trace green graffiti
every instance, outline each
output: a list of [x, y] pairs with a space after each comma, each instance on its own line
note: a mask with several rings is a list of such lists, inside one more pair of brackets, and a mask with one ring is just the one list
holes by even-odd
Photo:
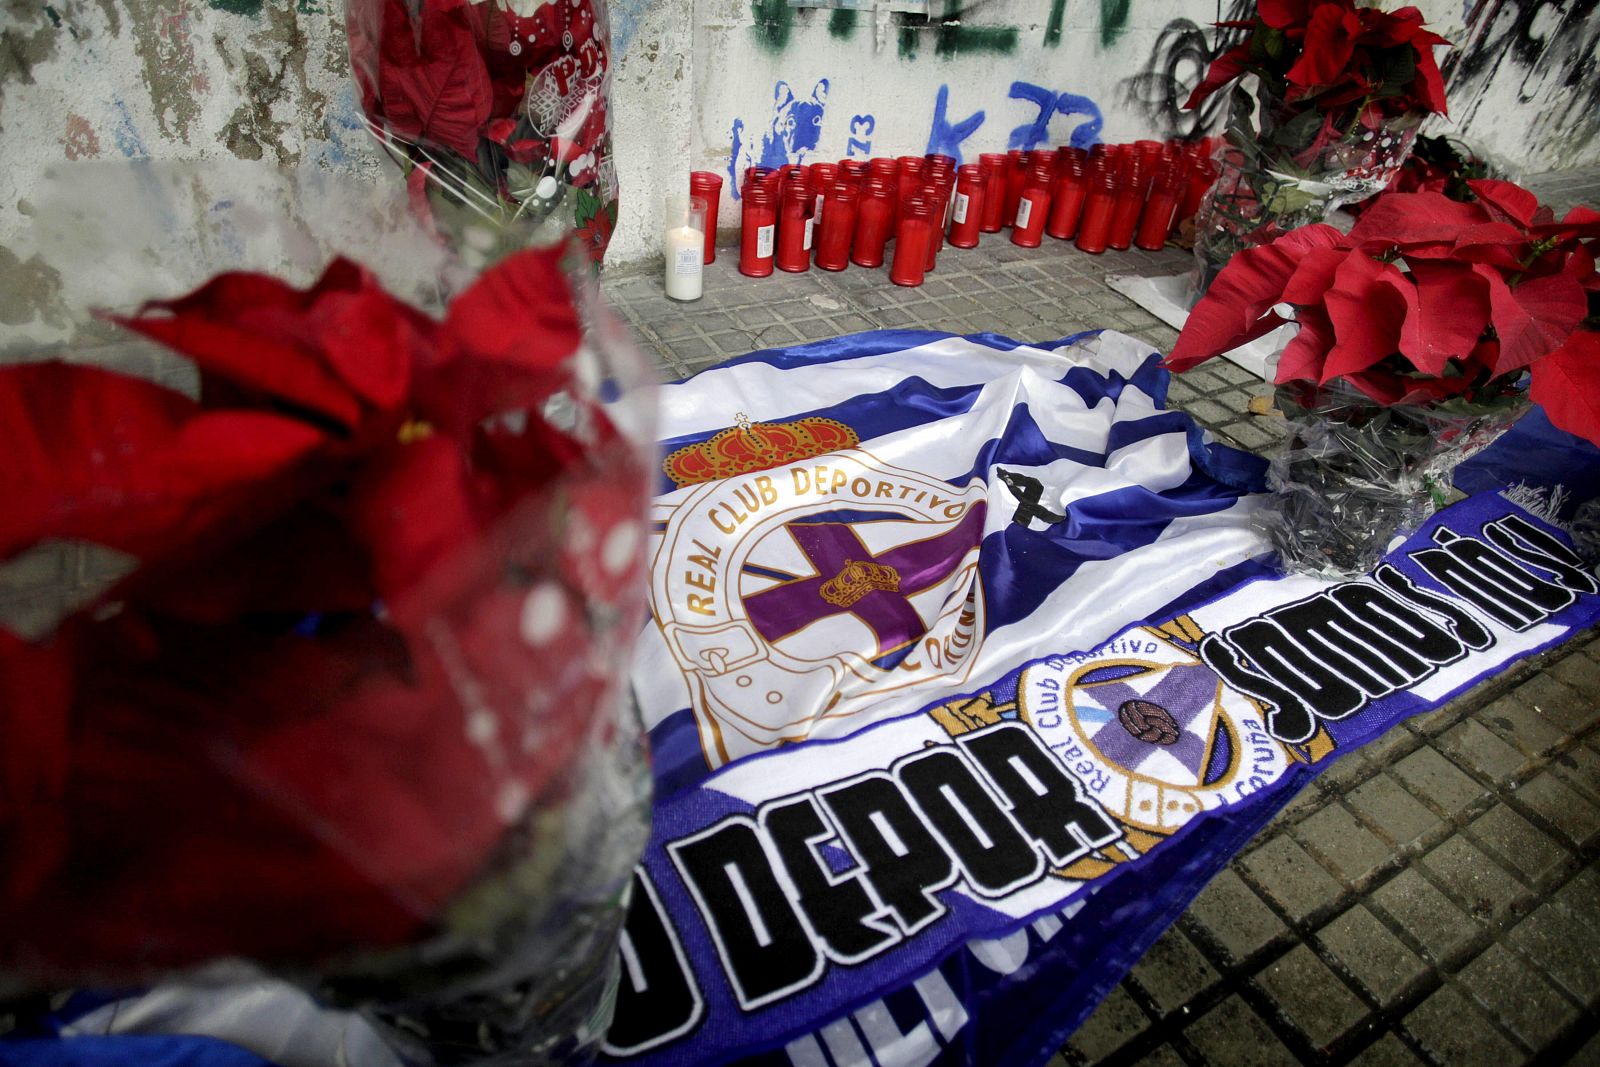
[[1111, 47], [1127, 27], [1130, 12], [1131, 0], [1100, 0], [1100, 42], [1102, 47]]
[[758, 43], [769, 52], [781, 52], [788, 44], [793, 24], [793, 10], [785, 0], [751, 0], [751, 7], [754, 24], [751, 28]]
[[830, 35], [839, 39], [849, 39], [857, 29], [859, 12], [855, 9], [841, 8], [835, 8], [831, 14], [828, 25]]
[[263, 8], [263, 0], [208, 0], [208, 5], [214, 9], [233, 14], [247, 16], [253, 19], [259, 17]]
[[918, 43], [918, 32], [916, 27], [908, 26], [901, 26], [898, 32], [898, 54], [901, 59], [915, 59], [917, 55]]
[[1014, 53], [1018, 44], [1019, 31], [1016, 27], [972, 26], [953, 24], [939, 25], [936, 34], [935, 54], [944, 57], [983, 53], [1007, 55]]
[[1054, 47], [1060, 44], [1063, 32], [1065, 0], [1052, 0], [1051, 10], [1045, 32], [1044, 42], [1046, 46]]

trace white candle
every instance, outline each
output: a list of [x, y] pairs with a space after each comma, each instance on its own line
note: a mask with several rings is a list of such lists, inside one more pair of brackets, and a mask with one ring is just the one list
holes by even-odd
[[667, 231], [665, 239], [666, 259], [665, 290], [670, 298], [686, 301], [699, 300], [703, 292], [704, 231], [685, 225]]

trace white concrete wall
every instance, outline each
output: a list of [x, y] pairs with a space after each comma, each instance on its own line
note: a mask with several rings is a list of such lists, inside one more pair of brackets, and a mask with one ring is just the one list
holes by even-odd
[[[846, 155], [922, 153], [928, 149], [942, 92], [946, 123], [966, 135], [953, 141], [967, 157], [1026, 139], [1046, 100], [1053, 111], [1043, 143], [1098, 136], [1114, 141], [1179, 132], [1197, 120], [1174, 109], [1199, 73], [1217, 3], [1209, 0], [930, 0], [935, 17], [891, 13], [886, 0], [852, 18], [826, 9], [792, 9], [782, 0], [615, 0], [611, 5], [615, 67], [614, 108], [623, 215], [607, 262], [626, 265], [656, 253], [662, 196], [683, 186], [691, 167], [734, 174], [752, 159], [835, 159]], [[399, 179], [368, 145], [348, 82], [341, 5], [333, 0], [13, 0], [0, 9], [0, 327], [42, 339], [60, 335], [69, 286], [46, 260], [30, 225], [30, 207], [47, 193], [49, 165], [84, 159], [237, 159], [356, 172], [379, 184]], [[1600, 78], [1595, 75], [1600, 13], [1578, 16], [1574, 0], [1421, 0], [1438, 30], [1463, 45], [1449, 73], [1455, 133], [1518, 172], [1600, 163]], [[731, 198], [723, 206], [724, 225], [737, 221]]]

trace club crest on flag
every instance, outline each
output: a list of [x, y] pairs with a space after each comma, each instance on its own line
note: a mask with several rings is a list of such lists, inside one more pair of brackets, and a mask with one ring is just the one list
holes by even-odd
[[[848, 447], [777, 467], [760, 450], [750, 449], [749, 470], [698, 484], [671, 508], [652, 567], [653, 606], [668, 647], [687, 680], [706, 758], [713, 768], [743, 755], [812, 737], [823, 723], [855, 715], [892, 690], [940, 679], [960, 682], [970, 669], [983, 631], [984, 604], [976, 567], [986, 511], [986, 489], [980, 481], [960, 490], [944, 481], [885, 463], [864, 450]], [[727, 472], [730, 449], [719, 449], [719, 465]]]
[[1090, 793], [1119, 821], [1152, 834], [1169, 835], [1200, 812], [1246, 797], [1281, 777], [1294, 757], [1287, 748], [1268, 734], [1259, 704], [1233, 689], [1186, 647], [1159, 629], [1138, 627], [1085, 654], [1050, 657], [1024, 670], [1018, 686], [1018, 716], [1032, 725]]

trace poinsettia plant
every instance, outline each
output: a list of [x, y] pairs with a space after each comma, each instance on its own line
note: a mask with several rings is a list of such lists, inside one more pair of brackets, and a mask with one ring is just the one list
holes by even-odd
[[[114, 321], [187, 357], [198, 374], [198, 396], [85, 364], [47, 362], [0, 367], [0, 563], [67, 540], [121, 553], [132, 572], [42, 636], [0, 631], [0, 968], [23, 976], [129, 975], [225, 953], [298, 962], [421, 938], [457, 922], [492, 923], [459, 910], [470, 889], [516, 858], [599, 729], [613, 729], [620, 663], [642, 616], [642, 514], [648, 487], [645, 458], [578, 384], [583, 332], [557, 249], [506, 258], [434, 319], [392, 297], [359, 265], [340, 259], [304, 291], [259, 274], [233, 273]], [[531, 905], [503, 888], [503, 897], [523, 924]]]
[[1315, 387], [1341, 380], [1379, 406], [1482, 407], [1525, 392], [1544, 406], [1555, 425], [1600, 442], [1600, 282], [1594, 263], [1600, 247], [1600, 212], [1579, 205], [1559, 220], [1528, 191], [1508, 181], [1467, 180], [1472, 199], [1462, 203], [1435, 192], [1385, 194], [1367, 209], [1348, 235], [1324, 224], [1300, 227], [1261, 247], [1239, 251], [1194, 308], [1166, 364], [1180, 372], [1289, 322], [1277, 309], [1288, 304], [1299, 332], [1280, 356], [1275, 381]]
[[[554, 239], [598, 213], [606, 215], [605, 234], [617, 216], [617, 189], [610, 144], [608, 110], [610, 56], [603, 0], [353, 0], [346, 8], [351, 66], [368, 126], [404, 171], [415, 210], [477, 266], [544, 236]], [[607, 242], [593, 239], [600, 227], [591, 225], [585, 247], [598, 265]], [[599, 205], [579, 218], [579, 191]]]

